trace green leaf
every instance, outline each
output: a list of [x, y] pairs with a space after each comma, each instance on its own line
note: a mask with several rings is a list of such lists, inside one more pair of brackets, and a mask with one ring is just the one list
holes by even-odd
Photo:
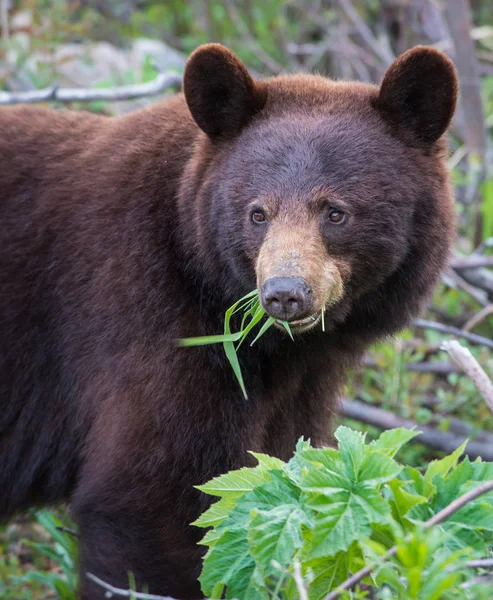
[[233, 499], [240, 498], [243, 494], [268, 481], [272, 478], [267, 470], [258, 467], [254, 468], [245, 468], [233, 471], [215, 478], [203, 485], [196, 486], [196, 488], [210, 495]]
[[359, 483], [363, 483], [367, 485], [375, 485], [389, 481], [397, 476], [401, 472], [402, 467], [396, 463], [393, 459], [379, 452], [369, 452], [361, 463], [357, 479]]
[[366, 451], [364, 442], [366, 435], [341, 425], [335, 432], [335, 436], [339, 443], [339, 452], [340, 458], [344, 464], [346, 475], [354, 482], [358, 481], [359, 471], [365, 457]]
[[401, 447], [421, 433], [413, 429], [402, 428], [398, 428], [383, 432], [378, 439], [370, 444], [371, 447], [391, 457], [393, 457], [399, 451]]
[[221, 586], [227, 586], [226, 598], [230, 599], [237, 598], [242, 598], [249, 586], [256, 565], [250, 554], [245, 530], [235, 530], [233, 531], [225, 531], [208, 552], [205, 557], [202, 573], [199, 578], [203, 592], [207, 597], [218, 598], [217, 593], [221, 591]]
[[436, 475], [440, 475], [445, 476], [450, 470], [456, 466], [459, 459], [463, 453], [468, 441], [466, 440], [463, 444], [456, 449], [452, 454], [447, 456], [440, 460], [433, 461], [429, 464], [424, 477], [426, 482], [431, 483]]
[[234, 498], [227, 496], [229, 497], [224, 497], [214, 503], [197, 519], [190, 524], [199, 527], [207, 527], [216, 526], [224, 520], [235, 506], [236, 502]]
[[[337, 501], [316, 507], [317, 513], [314, 519], [314, 525], [310, 558], [327, 557], [334, 556], [340, 551], [347, 551], [351, 544], [362, 536], [369, 536], [371, 532], [370, 523], [362, 506], [355, 501], [351, 493], [347, 492], [337, 493]], [[314, 504], [310, 504], [310, 508], [315, 508]]]
[[323, 494], [330, 496], [337, 492], [352, 490], [352, 482], [348, 480], [346, 476], [340, 473], [338, 468], [339, 464], [342, 471], [342, 464], [339, 460], [331, 471], [324, 467], [308, 472], [302, 481], [301, 487], [304, 492]]
[[392, 514], [394, 518], [407, 532], [411, 527], [411, 521], [406, 517], [410, 510], [419, 504], [424, 504], [428, 503], [428, 499], [420, 495], [411, 493], [405, 489], [405, 483], [397, 478], [389, 482], [389, 488], [391, 489], [393, 498], [390, 503]]
[[275, 457], [266, 454], [249, 451], [249, 455], [250, 454], [259, 461], [259, 465], [270, 470], [271, 469], [276, 469], [283, 470], [286, 464], [285, 462]]
[[267, 511], [263, 510], [256, 511], [249, 528], [248, 540], [252, 555], [258, 565], [267, 575], [273, 573], [272, 561], [276, 561], [281, 565], [286, 567], [290, 565], [296, 552], [303, 545], [302, 526], [310, 524], [309, 518], [298, 506], [291, 504], [284, 504]]
[[321, 600], [331, 591], [347, 579], [349, 574], [348, 565], [348, 553], [344, 552], [340, 552], [333, 557], [319, 559], [314, 559], [307, 562], [307, 566], [312, 570], [314, 577], [309, 587], [309, 592], [310, 600]]

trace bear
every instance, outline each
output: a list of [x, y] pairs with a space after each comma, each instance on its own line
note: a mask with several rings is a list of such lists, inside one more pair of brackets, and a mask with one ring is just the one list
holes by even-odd
[[[395, 59], [379, 85], [331, 80], [320, 75], [300, 74], [254, 80], [238, 57], [220, 44], [197, 47], [186, 63], [182, 92], [151, 107], [119, 117], [19, 105], [0, 109], [0, 517], [4, 521], [32, 507], [68, 502], [80, 534], [80, 599], [101, 600], [106, 594], [89, 573], [116, 587], [128, 588], [128, 572], [152, 593], [183, 599], [202, 597], [198, 580], [204, 548], [197, 545], [203, 531], [190, 525], [209, 505], [210, 500], [194, 487], [230, 470], [249, 464], [249, 449], [288, 460], [302, 435], [318, 447], [332, 444], [330, 425], [348, 369], [358, 363], [369, 344], [405, 328], [427, 303], [449, 258], [455, 227], [454, 199], [446, 162], [446, 132], [455, 109], [459, 83], [453, 63], [440, 51], [418, 45]], [[244, 344], [238, 354], [248, 394], [245, 399], [220, 344], [183, 349], [177, 339], [221, 333], [225, 309], [255, 288], [265, 311], [276, 322], [255, 345]], [[295, 341], [291, 341], [281, 322], [288, 321]]]

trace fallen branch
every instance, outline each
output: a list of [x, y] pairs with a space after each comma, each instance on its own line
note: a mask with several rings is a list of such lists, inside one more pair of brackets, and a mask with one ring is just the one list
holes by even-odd
[[105, 582], [91, 573], [87, 573], [87, 577], [95, 583], [106, 590], [105, 597], [110, 599], [112, 596], [127, 597], [138, 600], [177, 600], [171, 597], [145, 593], [143, 592], [137, 592], [132, 590], [119, 588], [113, 586]]
[[21, 103], [28, 104], [39, 103], [51, 101], [68, 102], [113, 101], [120, 101], [141, 98], [159, 94], [168, 89], [180, 89], [182, 78], [178, 75], [170, 73], [159, 73], [153, 82], [119, 86], [103, 89], [73, 88], [61, 88], [54, 86], [45, 89], [22, 92], [8, 92], [0, 91], [0, 105], [9, 105]]
[[[464, 494], [424, 523], [424, 529], [426, 530], [446, 520], [467, 504], [479, 497], [493, 490], [493, 479], [480, 485], [474, 489]], [[336, 600], [344, 590], [351, 589], [374, 571], [375, 566], [371, 565], [362, 569], [350, 577], [335, 590], [326, 596], [323, 600]], [[396, 555], [398, 546], [394, 546], [381, 557], [384, 562]]]
[[413, 322], [413, 326], [418, 328], [434, 330], [448, 335], [452, 335], [466, 340], [474, 344], [481, 345], [493, 349], [493, 340], [479, 335], [467, 332], [455, 327], [431, 321], [421, 319], [417, 319]]
[[457, 340], [451, 340], [442, 342], [442, 349], [446, 351], [457, 366], [461, 368], [468, 377], [472, 380], [476, 387], [483, 397], [491, 412], [493, 413], [493, 383], [479, 363], [472, 354], [469, 349], [463, 346]]
[[476, 314], [472, 317], [463, 325], [462, 329], [465, 331], [470, 331], [483, 321], [488, 317], [493, 314], [493, 304], [489, 304]]
[[[389, 411], [366, 404], [365, 402], [343, 399], [341, 403], [340, 412], [343, 416], [386, 430], [402, 427], [410, 429], [415, 428], [421, 432], [415, 440], [435, 450], [451, 453], [466, 440], [468, 436], [454, 433], [449, 431], [443, 431], [427, 425], [419, 425], [413, 420], [400, 417]], [[493, 461], [493, 441], [486, 437], [479, 440], [470, 440], [465, 448], [465, 453], [472, 461], [478, 457], [488, 461]]]
[[487, 267], [493, 267], [493, 256], [468, 256], [470, 257], [459, 258], [455, 258], [451, 260], [450, 265], [453, 269], [458, 270], [470, 268]]

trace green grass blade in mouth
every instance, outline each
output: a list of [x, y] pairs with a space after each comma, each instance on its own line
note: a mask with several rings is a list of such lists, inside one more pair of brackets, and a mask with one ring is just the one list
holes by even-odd
[[225, 335], [219, 335], [205, 336], [190, 338], [183, 338], [178, 340], [178, 345], [181, 347], [200, 346], [228, 342], [233, 342], [238, 341], [242, 336], [242, 332]]
[[275, 320], [273, 317], [268, 317], [267, 321], [264, 324], [260, 330], [255, 338], [250, 345], [253, 346], [256, 341], [274, 324]]
[[282, 324], [286, 330], [292, 341], [294, 341], [294, 337], [293, 337], [291, 329], [289, 325], [288, 321], [284, 320], [280, 322], [282, 323]]

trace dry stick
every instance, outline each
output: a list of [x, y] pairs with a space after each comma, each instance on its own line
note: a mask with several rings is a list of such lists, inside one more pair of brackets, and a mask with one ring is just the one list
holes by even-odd
[[299, 596], [299, 600], [309, 600], [308, 592], [304, 583], [301, 569], [301, 565], [299, 560], [295, 560], [293, 564], [293, 576]]
[[463, 346], [456, 340], [444, 341], [441, 346], [443, 350], [447, 351], [452, 360], [467, 374], [483, 397], [491, 412], [493, 413], [493, 383], [474, 356], [471, 353], [469, 349]]
[[232, 0], [223, 3], [223, 5], [231, 22], [243, 37], [250, 49], [263, 64], [268, 69], [274, 74], [279, 74], [284, 70], [283, 66], [280, 64], [266, 52], [258, 42], [255, 37], [250, 31], [243, 19], [238, 9]]
[[[425, 445], [430, 448], [448, 453], [452, 452], [468, 438], [468, 432], [463, 433], [448, 431], [443, 431], [427, 425], [418, 425], [415, 421], [400, 417], [389, 411], [369, 405], [361, 401], [343, 399], [340, 405], [340, 414], [347, 418], [352, 419], [386, 430], [394, 429], [403, 427], [409, 429], [415, 428], [421, 432], [414, 440]], [[493, 461], [493, 442], [489, 437], [469, 441], [464, 453], [472, 460], [478, 457], [488, 461]]]
[[447, 273], [445, 273], [443, 279], [447, 285], [447, 278], [451, 280], [452, 284], [452, 287], [457, 287], [461, 289], [467, 293], [473, 298], [480, 304], [484, 306], [488, 304], [488, 294], [483, 290], [472, 285], [467, 281], [463, 277], [453, 270], [449, 269]]
[[416, 319], [412, 325], [417, 328], [434, 330], [443, 333], [455, 336], [461, 338], [478, 345], [482, 345], [491, 349], [493, 349], [493, 340], [487, 338], [479, 335], [467, 332], [455, 327], [431, 321], [420, 319]]
[[395, 58], [390, 51], [383, 47], [374, 36], [367, 24], [363, 21], [350, 1], [351, 0], [339, 0], [338, 3], [348, 19], [350, 20], [368, 47], [381, 59], [383, 63], [390, 64]]
[[87, 577], [107, 591], [105, 596], [110, 599], [113, 595], [123, 597], [129, 597], [141, 600], [177, 600], [171, 597], [152, 594], [148, 594], [143, 592], [137, 592], [132, 590], [119, 588], [113, 586], [105, 582], [91, 573], [87, 573]]
[[454, 269], [458, 270], [477, 267], [493, 267], [493, 256], [476, 256], [472, 255], [467, 257], [457, 257], [451, 260], [450, 266]]
[[493, 304], [489, 304], [468, 320], [462, 327], [463, 331], [469, 331], [473, 329], [485, 319], [489, 316], [493, 314]]
[[[464, 506], [484, 494], [493, 490], [493, 479], [466, 493], [457, 499], [424, 523], [424, 529], [426, 530], [446, 520]], [[375, 567], [373, 566], [367, 566], [356, 573], [349, 578], [335, 590], [326, 596], [323, 600], [336, 600], [344, 590], [351, 589], [371, 573]], [[397, 554], [397, 546], [394, 546], [381, 557], [384, 562]]]
[[8, 16], [9, 4], [9, 0], [0, 0], [0, 16], [1, 38], [3, 43], [7, 44], [9, 40], [9, 25]]
[[68, 102], [115, 101], [134, 99], [156, 95], [170, 88], [179, 89], [181, 85], [181, 77], [175, 74], [167, 73], [160, 73], [153, 82], [137, 84], [117, 86], [105, 89], [69, 88], [60, 88], [53, 86], [44, 89], [24, 92], [6, 92], [0, 91], [0, 105], [7, 105], [21, 103], [38, 103], [50, 101]]

